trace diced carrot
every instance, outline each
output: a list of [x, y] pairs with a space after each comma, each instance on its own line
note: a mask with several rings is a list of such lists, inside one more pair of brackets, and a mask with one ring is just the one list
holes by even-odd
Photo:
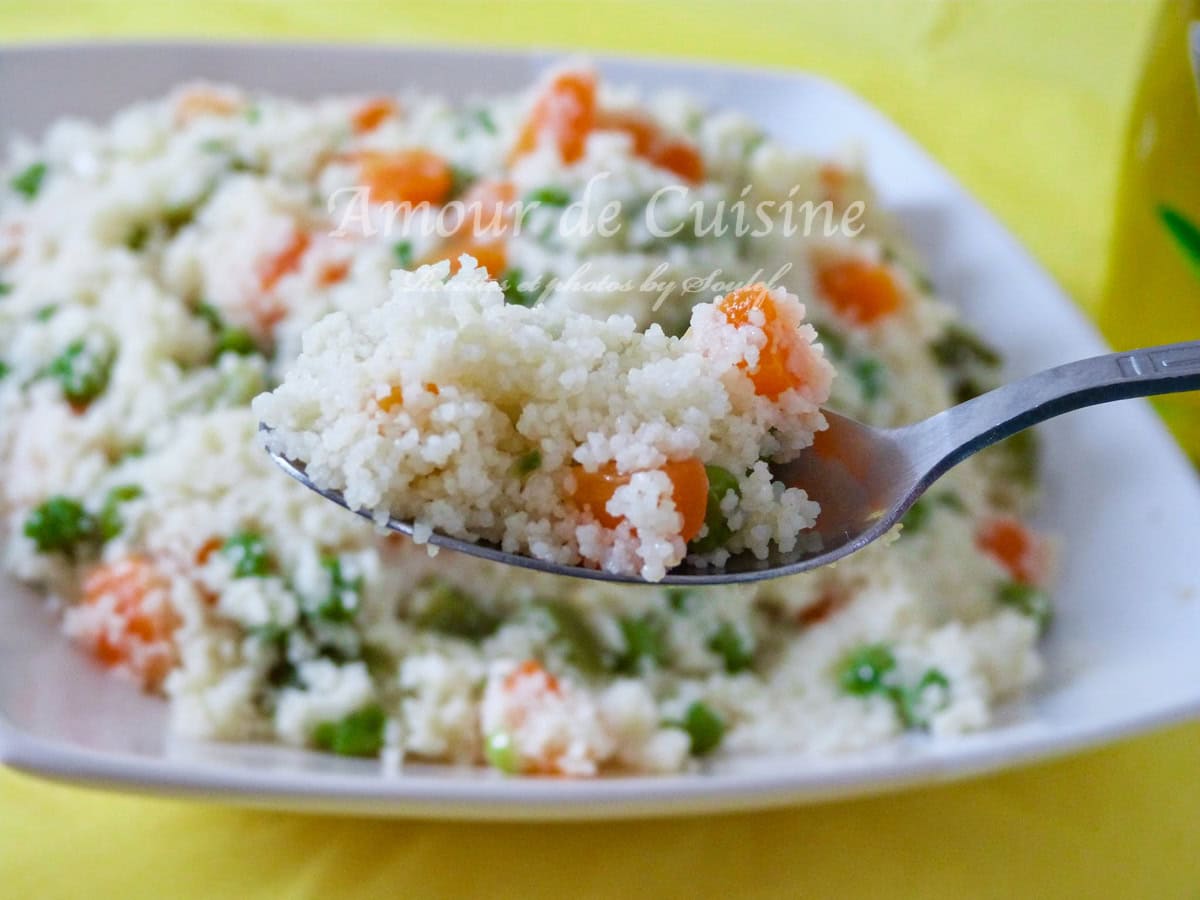
[[817, 279], [820, 292], [830, 303], [838, 314], [857, 324], [870, 325], [898, 311], [904, 301], [899, 287], [886, 266], [857, 259], [847, 259], [818, 265]]
[[507, 269], [507, 250], [505, 242], [500, 240], [480, 241], [472, 237], [468, 239], [462, 238], [453, 238], [427, 261], [434, 262], [449, 259], [451, 275], [457, 273], [461, 267], [460, 257], [465, 254], [474, 258], [480, 267], [484, 269], [493, 280], [498, 278]]
[[1009, 573], [1014, 580], [1024, 584], [1042, 585], [1047, 577], [1049, 567], [1045, 545], [1038, 535], [1017, 519], [1009, 516], [998, 516], [984, 522], [975, 536], [978, 547], [998, 561]]
[[142, 556], [130, 556], [98, 567], [90, 572], [83, 582], [83, 603], [94, 606], [108, 601], [116, 623], [102, 622], [92, 637], [92, 649], [103, 664], [111, 666], [128, 666], [150, 688], [157, 687], [169, 670], [175, 657], [171, 638], [180, 621], [165, 599], [166, 581], [152, 563]]
[[238, 111], [241, 106], [239, 102], [228, 95], [211, 89], [199, 87], [188, 91], [178, 99], [175, 109], [175, 119], [182, 125], [204, 116], [228, 116]]
[[367, 151], [356, 154], [362, 179], [368, 190], [371, 203], [442, 204], [448, 198], [453, 188], [453, 174], [450, 164], [440, 156], [424, 149], [410, 149], [393, 152]]
[[509, 164], [534, 150], [543, 142], [552, 143], [565, 163], [576, 162], [583, 154], [587, 136], [592, 131], [596, 117], [596, 80], [594, 74], [587, 71], [573, 70], [557, 74], [534, 103], [509, 154]]
[[689, 142], [668, 135], [651, 119], [635, 112], [601, 112], [597, 114], [596, 126], [597, 130], [619, 131], [629, 135], [633, 143], [634, 154], [659, 167], [673, 172], [689, 182], [696, 183], [702, 180], [704, 175], [704, 163], [697, 148]]
[[396, 409], [403, 405], [403, 391], [400, 385], [396, 385], [391, 387], [388, 393], [381, 398], [377, 399], [376, 403], [379, 409], [385, 413], [390, 413]]
[[835, 588], [830, 588], [821, 592], [816, 601], [799, 612], [796, 617], [798, 624], [805, 626], [810, 626], [826, 620], [849, 602], [850, 596], [848, 592]]
[[426, 391], [436, 396], [440, 394], [440, 390], [437, 384], [431, 382], [425, 383], [424, 387]]
[[[749, 324], [758, 324], [764, 331], [767, 340], [759, 349], [758, 361], [754, 369], [748, 372], [757, 394], [774, 399], [788, 389], [803, 386], [806, 375], [793, 357], [800, 338], [796, 329], [780, 319], [776, 306], [765, 284], [757, 283], [734, 291], [718, 302], [718, 307], [730, 324], [739, 327]], [[756, 323], [755, 311], [761, 311], [762, 321]], [[749, 368], [744, 360], [739, 365], [743, 368]]]
[[375, 129], [387, 119], [397, 117], [399, 110], [397, 104], [389, 98], [377, 98], [369, 101], [356, 111], [352, 118], [352, 127], [356, 133], [365, 133]]
[[346, 260], [336, 260], [325, 263], [320, 270], [318, 277], [318, 284], [325, 287], [333, 285], [345, 279], [349, 272], [350, 268], [350, 262]]
[[301, 262], [311, 243], [310, 235], [306, 231], [296, 230], [288, 244], [278, 253], [264, 261], [259, 270], [260, 285], [264, 291], [271, 291], [283, 277], [296, 271], [300, 266]]
[[508, 674], [504, 680], [504, 689], [512, 692], [522, 681], [535, 679], [542, 681], [546, 690], [556, 694], [562, 690], [556, 677], [545, 669], [537, 660], [528, 659], [520, 663], [516, 669]]
[[479, 265], [495, 280], [507, 269], [507, 236], [512, 224], [511, 204], [515, 198], [515, 187], [510, 181], [487, 180], [476, 183], [462, 198], [463, 216], [450, 238], [438, 249], [421, 260], [422, 265], [449, 259], [452, 274], [458, 272], [460, 265], [459, 258], [464, 254], [474, 257]]
[[[709, 486], [707, 473], [700, 459], [690, 458], [682, 461], [669, 461], [662, 468], [672, 483], [672, 499], [682, 518], [681, 538], [687, 543], [697, 536], [704, 524]], [[578, 508], [590, 511], [599, 523], [608, 529], [617, 527], [622, 519], [608, 512], [607, 505], [618, 488], [629, 483], [633, 473], [620, 474], [612, 462], [592, 473], [580, 466], [574, 469], [575, 487], [572, 498]]]
[[820, 166], [818, 173], [818, 178], [826, 198], [837, 204], [840, 200], [849, 180], [849, 174], [846, 169], [834, 163], [825, 163]]

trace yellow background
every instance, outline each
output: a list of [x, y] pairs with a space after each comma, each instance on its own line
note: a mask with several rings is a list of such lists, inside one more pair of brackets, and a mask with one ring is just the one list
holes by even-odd
[[[1200, 898], [1200, 725], [1191, 724], [1071, 759], [962, 784], [834, 805], [700, 819], [581, 825], [481, 825], [355, 820], [259, 812], [69, 789], [0, 771], [0, 897], [504, 896], [508, 897], [725, 896], [932, 898], [1047, 897]], [[1195, 108], [1183, 56], [1182, 2], [1017, 0], [980, 2], [685, 0], [602, 0], [543, 2], [221, 2], [0, 0], [0, 40], [153, 35], [257, 36], [566, 47], [639, 54], [669, 54], [808, 69], [839, 79], [881, 107], [937, 156], [1020, 237], [1119, 344], [1151, 333], [1158, 340], [1193, 338], [1200, 323], [1200, 290], [1146, 211], [1165, 199], [1200, 218]], [[1136, 124], [1154, 120], [1171, 139], [1148, 156], [1127, 140]]]

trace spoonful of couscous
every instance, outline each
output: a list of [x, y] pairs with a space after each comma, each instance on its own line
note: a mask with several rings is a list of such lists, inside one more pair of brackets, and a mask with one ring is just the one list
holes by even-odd
[[1200, 388], [1200, 342], [1109, 355], [1061, 366], [1005, 386], [910, 426], [879, 430], [823, 410], [835, 373], [799, 299], [778, 288], [752, 284], [694, 308], [686, 334], [670, 338], [655, 325], [641, 332], [627, 316], [602, 320], [558, 307], [507, 305], [501, 287], [467, 256], [455, 275], [447, 263], [394, 273], [391, 300], [355, 316], [334, 312], [305, 333], [302, 354], [278, 388], [254, 401], [266, 447], [282, 470], [329, 499], [415, 541], [552, 573], [605, 580], [706, 584], [752, 581], [792, 574], [834, 562], [888, 533], [942, 474], [971, 454], [1049, 417], [1110, 400]]

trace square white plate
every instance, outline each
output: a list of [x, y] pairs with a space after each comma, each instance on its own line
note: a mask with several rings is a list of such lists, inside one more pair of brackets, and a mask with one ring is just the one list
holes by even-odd
[[[274, 806], [363, 813], [471, 818], [600, 818], [763, 806], [860, 794], [973, 774], [1069, 751], [1200, 713], [1200, 488], [1196, 476], [1144, 402], [1126, 402], [1072, 414], [1044, 427], [1046, 497], [1040, 525], [1063, 536], [1064, 547], [1055, 624], [1045, 643], [1047, 675], [1027, 703], [1003, 711], [1001, 724], [986, 732], [945, 742], [920, 739], [868, 755], [821, 761], [783, 755], [734, 760], [699, 774], [586, 781], [507, 779], [492, 773], [433, 766], [408, 766], [400, 776], [383, 778], [376, 764], [274, 747], [185, 744], [164, 737], [164, 704], [105, 674], [58, 635], [51, 616], [28, 590], [0, 580], [0, 760], [17, 769], [74, 782]], [[907, 136], [859, 97], [815, 76], [611, 58], [598, 63], [606, 78], [650, 88], [684, 87], [711, 105], [742, 110], [789, 144], [820, 153], [860, 144], [883, 202], [894, 210], [929, 263], [934, 282], [1006, 353], [1009, 377], [1105, 351], [1102, 341], [1051, 280], [1004, 229]], [[0, 131], [35, 134], [64, 113], [101, 119], [130, 102], [159, 94], [182, 80], [203, 77], [299, 96], [415, 85], [452, 96], [514, 89], [526, 86], [553, 57], [531, 54], [300, 45], [115, 44], [0, 49]]]

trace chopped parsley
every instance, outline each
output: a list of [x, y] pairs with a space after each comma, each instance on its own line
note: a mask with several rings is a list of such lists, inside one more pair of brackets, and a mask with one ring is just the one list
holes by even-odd
[[320, 561], [329, 576], [330, 582], [330, 592], [317, 608], [317, 614], [320, 618], [334, 622], [348, 622], [353, 619], [358, 609], [363, 587], [363, 578], [360, 576], [353, 579], [347, 579], [342, 570], [341, 560], [336, 556], [327, 556]]
[[116, 486], [109, 491], [97, 517], [97, 526], [101, 538], [107, 541], [118, 535], [124, 527], [124, 523], [120, 515], [120, 505], [140, 497], [144, 494], [140, 486], [130, 484]]
[[624, 617], [619, 620], [619, 625], [624, 642], [624, 649], [615, 662], [615, 670], [623, 674], [636, 675], [647, 665], [660, 665], [666, 661], [666, 638], [663, 623], [655, 616], [648, 614], [636, 618]]
[[72, 559], [96, 542], [99, 532], [97, 521], [78, 500], [58, 494], [32, 510], [24, 522], [23, 533], [33, 540], [39, 553], [58, 553]]
[[444, 579], [432, 577], [423, 585], [424, 603], [415, 620], [418, 627], [473, 641], [479, 641], [491, 635], [499, 625], [497, 617], [481, 607], [473, 596], [461, 588]]
[[12, 189], [23, 196], [28, 200], [34, 199], [39, 193], [48, 170], [46, 164], [42, 162], [35, 162], [12, 178], [9, 183]]
[[707, 755], [716, 749], [724, 738], [726, 728], [724, 720], [704, 702], [696, 701], [689, 705], [679, 726], [686, 731], [690, 739], [690, 753], [697, 757]]
[[720, 504], [731, 490], [740, 495], [740, 487], [735, 475], [720, 466], [710, 465], [705, 467], [708, 480], [708, 491], [705, 518], [707, 530], [703, 536], [692, 541], [689, 546], [689, 551], [697, 553], [710, 553], [724, 546], [733, 535]]
[[413, 250], [411, 242], [407, 240], [402, 240], [395, 243], [392, 248], [393, 256], [399, 268], [408, 269], [412, 266], [414, 259]]
[[82, 338], [73, 342], [57, 357], [50, 364], [45, 372], [60, 383], [63, 396], [74, 407], [85, 407], [105, 390], [108, 384], [114, 359], [112, 350], [100, 350], [88, 345]]
[[221, 552], [232, 564], [235, 578], [252, 577], [264, 577], [270, 575], [275, 568], [274, 562], [267, 548], [265, 540], [261, 534], [252, 530], [241, 530], [227, 538], [221, 548]]

